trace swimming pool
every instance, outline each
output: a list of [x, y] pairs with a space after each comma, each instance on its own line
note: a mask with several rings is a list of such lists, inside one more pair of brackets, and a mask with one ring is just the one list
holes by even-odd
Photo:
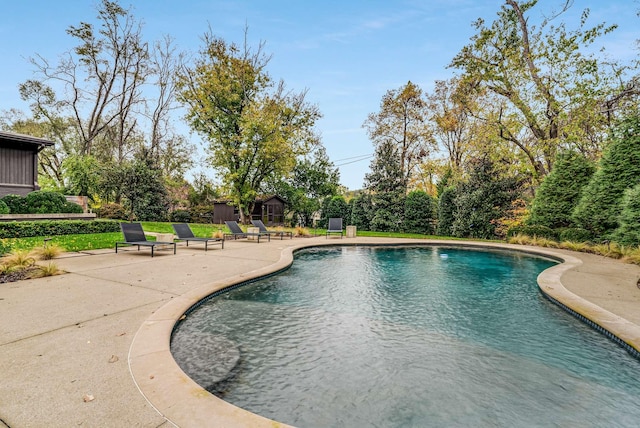
[[270, 418], [301, 427], [326, 426], [538, 426], [542, 425], [603, 426], [636, 426], [640, 416], [640, 363], [619, 347], [551, 304], [537, 290], [535, 276], [555, 262], [518, 253], [439, 247], [400, 248], [348, 247], [300, 251], [290, 270], [208, 300], [179, 324], [172, 338], [172, 353], [183, 370], [208, 390], [238, 406]]

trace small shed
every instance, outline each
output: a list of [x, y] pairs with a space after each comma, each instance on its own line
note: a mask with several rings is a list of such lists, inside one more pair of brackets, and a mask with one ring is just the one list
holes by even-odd
[[38, 184], [38, 153], [45, 148], [54, 144], [53, 142], [48, 140], [10, 132], [0, 131], [0, 197], [10, 194], [25, 195], [40, 188]]
[[[256, 220], [262, 220], [264, 224], [268, 226], [281, 225], [284, 223], [284, 208], [286, 201], [282, 198], [276, 195], [256, 197], [254, 208], [252, 212], [251, 219]], [[238, 221], [240, 217], [237, 207], [230, 205], [230, 200], [219, 200], [214, 203], [213, 223], [222, 223], [225, 221]]]

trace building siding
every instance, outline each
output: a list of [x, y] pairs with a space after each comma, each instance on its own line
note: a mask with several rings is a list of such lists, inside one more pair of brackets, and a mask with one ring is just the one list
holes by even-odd
[[22, 150], [12, 148], [0, 147], [0, 185], [27, 186], [33, 190], [35, 185], [34, 174], [34, 152]]

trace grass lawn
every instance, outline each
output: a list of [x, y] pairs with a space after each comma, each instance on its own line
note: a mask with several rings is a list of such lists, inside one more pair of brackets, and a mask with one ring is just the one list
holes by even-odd
[[[125, 240], [121, 232], [112, 232], [110, 233], [84, 234], [64, 235], [40, 237], [18, 238], [10, 238], [0, 239], [0, 255], [3, 249], [18, 250], [31, 250], [38, 247], [43, 247], [45, 238], [49, 239], [47, 245], [55, 244], [69, 252], [97, 249], [111, 248], [115, 249], [115, 242]], [[209, 237], [219, 229], [226, 233], [230, 231], [224, 226], [213, 224], [189, 224], [195, 236], [205, 237]], [[159, 222], [141, 222], [145, 232], [168, 233], [174, 233], [171, 223]], [[147, 238], [151, 240], [156, 239], [152, 237]]]
[[[115, 248], [115, 242], [124, 240], [121, 232], [113, 232], [109, 233], [64, 235], [41, 237], [17, 238], [8, 238], [0, 240], [0, 254], [2, 249], [21, 250], [29, 250], [39, 247], [43, 247], [45, 238], [49, 239], [47, 244], [55, 244], [69, 252], [97, 249]], [[358, 231], [357, 236], [429, 239], [465, 239], [460, 238], [442, 237], [410, 233]], [[225, 225], [211, 224], [189, 224], [195, 236], [208, 237], [219, 230], [225, 233], [230, 232]], [[142, 222], [143, 229], [147, 232], [166, 233], [174, 233], [170, 222]], [[325, 236], [326, 229], [307, 229], [311, 235]], [[150, 240], [156, 239], [149, 236]], [[286, 230], [294, 230], [290, 228]]]

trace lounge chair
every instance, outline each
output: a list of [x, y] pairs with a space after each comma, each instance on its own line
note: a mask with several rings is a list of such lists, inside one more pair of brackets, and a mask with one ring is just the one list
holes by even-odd
[[266, 233], [270, 235], [280, 236], [281, 240], [282, 240], [284, 236], [289, 236], [292, 240], [293, 234], [291, 231], [272, 231], [268, 230], [262, 221], [263, 220], [251, 220], [251, 223], [256, 227], [258, 227], [260, 232], [262, 233]]
[[178, 224], [171, 224], [178, 238], [177, 239], [182, 241], [186, 241], [187, 248], [190, 241], [200, 242], [204, 242], [205, 246], [205, 251], [207, 251], [209, 242], [213, 242], [215, 244], [221, 244], [221, 248], [224, 248], [224, 238], [216, 238], [196, 237], [193, 233], [189, 225], [185, 223]]
[[339, 233], [342, 240], [343, 231], [342, 226], [342, 218], [329, 218], [327, 232], [326, 230], [326, 235], [327, 239], [330, 234], [335, 234]]
[[115, 251], [118, 252], [118, 246], [126, 245], [131, 246], [136, 245], [139, 251], [141, 246], [147, 246], [151, 247], [151, 256], [154, 257], [154, 248], [157, 246], [173, 246], [173, 251], [176, 255], [176, 243], [174, 242], [151, 241], [147, 240], [142, 227], [141, 223], [126, 223], [122, 222], [120, 225], [125, 241], [117, 242], [116, 243]]
[[236, 221], [225, 221], [226, 226], [229, 228], [230, 232], [225, 234], [225, 236], [233, 236], [234, 240], [238, 238], [248, 238], [249, 236], [253, 236], [257, 237], [257, 243], [259, 243], [261, 236], [266, 236], [270, 242], [270, 234], [261, 232], [257, 233], [251, 233], [242, 231], [242, 230]]

